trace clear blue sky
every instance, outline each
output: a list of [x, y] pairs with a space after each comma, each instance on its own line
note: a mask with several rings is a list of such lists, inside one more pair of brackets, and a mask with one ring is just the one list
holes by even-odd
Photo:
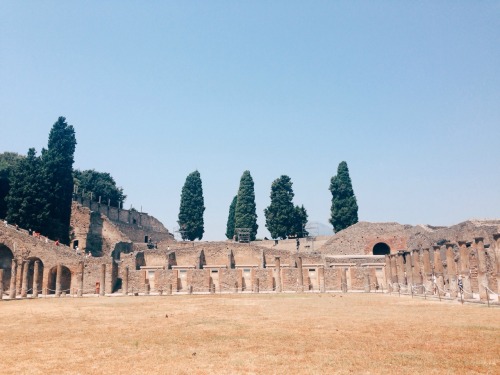
[[254, 178], [260, 238], [267, 235], [263, 211], [268, 204], [271, 182], [284, 173], [292, 178], [296, 204], [305, 204], [310, 220], [328, 224], [331, 197], [328, 187], [340, 161], [347, 161], [358, 201], [360, 220], [417, 224], [451, 225], [472, 218], [500, 217], [500, 1], [180, 1], [96, 1], [90, 2], [0, 1], [0, 151], [26, 152], [30, 146], [39, 150], [46, 145], [50, 128], [61, 114], [75, 127], [78, 140], [75, 167], [110, 172], [129, 197], [124, 207], [134, 206], [157, 217], [171, 230], [177, 221], [181, 189], [187, 175], [196, 169], [202, 174], [205, 202], [205, 240], [224, 239], [229, 204], [236, 193], [242, 172], [248, 168]]

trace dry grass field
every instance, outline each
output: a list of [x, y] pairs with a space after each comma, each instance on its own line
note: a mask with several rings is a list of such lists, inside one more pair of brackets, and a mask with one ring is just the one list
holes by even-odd
[[0, 374], [290, 374], [449, 374], [500, 373], [500, 309], [477, 305], [461, 305], [455, 302], [440, 302], [385, 295], [349, 294], [309, 294], [123, 297], [119, 298], [52, 298], [33, 300], [6, 301], [0, 302]]

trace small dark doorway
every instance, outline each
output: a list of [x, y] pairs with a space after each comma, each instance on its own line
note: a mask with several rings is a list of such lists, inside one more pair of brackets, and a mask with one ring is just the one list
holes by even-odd
[[390, 248], [386, 243], [380, 242], [382, 243], [377, 243], [373, 248], [373, 255], [383, 255], [390, 254]]

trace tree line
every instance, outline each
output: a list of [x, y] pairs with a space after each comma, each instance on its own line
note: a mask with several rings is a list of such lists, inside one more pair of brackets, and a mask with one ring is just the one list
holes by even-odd
[[[299, 206], [293, 203], [294, 193], [292, 188], [293, 184], [289, 176], [283, 175], [272, 182], [270, 195], [271, 203], [264, 211], [266, 222], [266, 227], [274, 239], [283, 239], [292, 237], [301, 238], [309, 234], [306, 228], [308, 217], [307, 211], [303, 205]], [[250, 171], [246, 170], [241, 177], [238, 191], [230, 203], [225, 235], [229, 239], [235, 239], [240, 233], [245, 233], [250, 241], [255, 240], [258, 228], [255, 198], [254, 184]], [[178, 219], [179, 229], [182, 239], [191, 241], [203, 238], [204, 230], [204, 223], [203, 214], [205, 210], [201, 177], [200, 172], [196, 171], [188, 175], [182, 189], [180, 207]], [[331, 178], [329, 189], [332, 195], [330, 221], [336, 233], [358, 222], [358, 208], [349, 173], [347, 163], [343, 160], [338, 167], [336, 175]]]
[[47, 148], [43, 148], [38, 156], [35, 148], [30, 148], [25, 156], [12, 152], [5, 152], [0, 155], [0, 217], [4, 218], [9, 222], [26, 229], [30, 229], [65, 244], [69, 244], [71, 235], [70, 221], [71, 213], [71, 202], [75, 190], [92, 192], [95, 197], [101, 196], [104, 201], [116, 205], [125, 200], [126, 196], [121, 188], [116, 186], [114, 179], [109, 173], [86, 170], [82, 171], [73, 169], [74, 157], [77, 142], [74, 127], [68, 124], [64, 117], [59, 117], [50, 130]]

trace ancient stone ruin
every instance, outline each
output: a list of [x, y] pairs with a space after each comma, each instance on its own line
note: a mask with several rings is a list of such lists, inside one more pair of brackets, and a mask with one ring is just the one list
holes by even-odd
[[498, 303], [500, 287], [500, 220], [480, 221], [469, 221], [450, 227], [412, 226], [393, 223], [373, 223], [361, 222], [335, 235], [301, 239], [298, 247], [295, 239], [279, 241], [255, 241], [250, 243], [224, 242], [178, 242], [158, 220], [145, 213], [106, 206], [93, 202], [76, 199], [73, 203], [71, 225], [73, 229], [71, 247], [60, 245], [37, 234], [31, 235], [26, 230], [2, 223], [0, 227], [0, 295], [4, 298], [36, 298], [42, 296], [70, 296], [122, 294], [130, 295], [200, 293], [375, 292], [399, 293], [430, 298], [441, 298]]

